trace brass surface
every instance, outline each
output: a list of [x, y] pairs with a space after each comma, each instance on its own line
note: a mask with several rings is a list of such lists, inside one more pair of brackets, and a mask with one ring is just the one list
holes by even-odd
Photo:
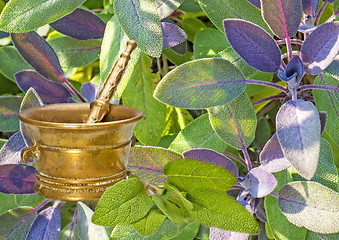
[[95, 200], [99, 199], [105, 190], [110, 186], [126, 177], [126, 170], [133, 129], [138, 120], [142, 119], [142, 111], [122, 105], [109, 105], [109, 112], [100, 123], [86, 124], [90, 111], [90, 103], [72, 103], [70, 104], [52, 104], [25, 110], [19, 113], [19, 117], [26, 130], [22, 133], [33, 141], [33, 145], [22, 151], [23, 162], [27, 162], [30, 157], [34, 157], [37, 172], [36, 191], [47, 198], [74, 201]]

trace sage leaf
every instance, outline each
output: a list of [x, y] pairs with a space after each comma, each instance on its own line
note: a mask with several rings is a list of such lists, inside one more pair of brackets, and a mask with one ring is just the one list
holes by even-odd
[[250, 3], [260, 9], [261, 7], [261, 5], [260, 0], [248, 0]]
[[246, 63], [254, 68], [264, 72], [268, 72], [273, 73], [277, 72], [280, 67], [281, 63], [281, 52], [275, 40], [262, 28], [250, 22], [242, 20], [236, 19], [225, 19], [223, 22], [226, 36], [230, 44], [233, 48]]
[[11, 33], [19, 33], [32, 31], [38, 28], [47, 24], [55, 21], [72, 12], [78, 7], [86, 1], [84, 0], [63, 0], [59, 1], [49, 0], [36, 0], [32, 1], [18, 0], [13, 0], [7, 3], [2, 11], [0, 17], [0, 30]]
[[339, 237], [339, 233], [329, 234], [323, 234], [310, 231], [307, 231], [306, 240], [324, 240], [322, 239], [331, 240], [337, 240]]
[[235, 184], [237, 180], [231, 172], [227, 170], [222, 167], [209, 163], [193, 159], [189, 159], [185, 158], [187, 159], [173, 161], [169, 162], [164, 168], [164, 172], [167, 177], [167, 182], [175, 186], [181, 191], [187, 192], [192, 189], [197, 188], [207, 187], [220, 190], [225, 192]]
[[0, 164], [17, 164], [22, 161], [21, 160], [21, 150], [27, 147], [22, 135], [20, 131], [18, 131], [10, 137], [8, 141], [4, 144], [0, 151]]
[[263, 18], [270, 28], [275, 35], [281, 39], [291, 38], [291, 37], [295, 36], [298, 30], [301, 21], [302, 15], [302, 4], [301, 0], [261, 0], [261, 6], [262, 14]]
[[37, 216], [37, 214], [32, 207], [20, 207], [8, 211], [0, 215], [0, 220], [1, 224], [0, 229], [0, 238], [3, 239], [15, 240], [20, 239], [26, 239], [27, 233], [28, 233], [30, 229], [32, 224]]
[[276, 123], [277, 129], [276, 133], [285, 157], [289, 160], [292, 165], [298, 172], [301, 176], [308, 180], [312, 178], [316, 170], [319, 158], [320, 144], [320, 123], [318, 111], [312, 103], [299, 99], [295, 101], [291, 100], [282, 105], [276, 116]]
[[270, 173], [266, 171], [261, 168], [257, 167], [250, 170], [250, 171], [245, 177], [243, 182], [238, 182], [245, 187], [249, 186], [250, 193], [252, 197], [258, 198], [262, 198], [266, 196], [272, 192], [276, 187], [277, 185], [277, 181], [274, 176]]
[[245, 90], [246, 85], [244, 76], [236, 67], [226, 60], [219, 58], [209, 58], [191, 61], [183, 64], [166, 74], [157, 87], [154, 93], [154, 97], [160, 101], [171, 106], [175, 107], [193, 109], [200, 109], [212, 107], [228, 103], [233, 100]]
[[209, 239], [212, 240], [222, 240], [220, 239], [227, 240], [248, 240], [249, 236], [249, 234], [234, 232], [227, 231], [212, 227], [210, 229]]
[[0, 193], [0, 214], [12, 209], [25, 206], [35, 207], [39, 205], [45, 198], [38, 194], [21, 194], [23, 195], [8, 194]]
[[130, 39], [134, 39], [137, 43], [139, 48], [148, 55], [155, 57], [160, 57], [162, 50], [163, 43], [162, 38], [162, 34], [160, 20], [157, 14], [157, 9], [154, 1], [148, 0], [132, 0], [128, 1], [122, 0], [116, 0], [113, 4], [115, 13], [119, 20], [121, 26]]
[[133, 223], [132, 225], [140, 234], [144, 236], [149, 235], [155, 232], [162, 224], [166, 218], [167, 217], [163, 214], [157, 209], [153, 209], [143, 218], [138, 221]]
[[161, 22], [162, 33], [163, 41], [163, 49], [173, 47], [178, 45], [186, 40], [187, 36], [185, 32], [181, 28], [174, 24], [166, 22]]
[[193, 208], [193, 204], [189, 201], [186, 198], [186, 193], [179, 190], [174, 186], [168, 183], [166, 183], [166, 188], [168, 192], [168, 193], [172, 198], [169, 200], [173, 200], [173, 198], [178, 199], [179, 199], [184, 207], [188, 210], [192, 210]]
[[239, 150], [250, 145], [255, 137], [255, 133], [257, 122], [256, 114], [250, 102], [246, 92], [244, 92], [238, 96], [235, 100], [227, 104], [208, 109], [209, 117], [211, 123], [213, 128], [217, 134], [224, 142], [228, 144], [234, 148]]
[[302, 0], [303, 11], [306, 15], [310, 15], [314, 18], [316, 17], [317, 13], [318, 6], [319, 2], [318, 0]]
[[210, 123], [209, 120], [208, 114], [204, 114], [196, 119], [190, 123], [183, 129], [179, 133], [169, 147], [169, 149], [181, 153], [187, 150], [194, 148], [205, 148], [212, 149], [218, 152], [222, 152], [227, 148], [227, 144], [222, 141], [217, 135]]
[[160, 196], [154, 195], [153, 194], [152, 199], [157, 207], [160, 209], [163, 214], [167, 217], [174, 223], [178, 225], [184, 221], [185, 220], [185, 216], [184, 215], [178, 206], [168, 200], [166, 196]]
[[81, 93], [84, 98], [90, 103], [96, 100], [97, 97], [99, 93], [99, 86], [97, 84], [89, 82], [82, 84], [81, 89]]
[[328, 67], [336, 56], [339, 50], [339, 37], [338, 39], [339, 31], [339, 22], [330, 22], [321, 25], [314, 30], [305, 40], [300, 51], [300, 55], [306, 71], [310, 75], [316, 75], [320, 73]]
[[161, 20], [171, 15], [184, 1], [185, 0], [155, 0], [155, 4], [157, 9], [157, 12]]
[[[319, 183], [310, 181], [295, 181], [283, 186], [279, 191], [279, 197], [278, 201], [279, 207], [284, 215], [287, 217], [290, 222], [300, 227], [302, 226], [312, 231], [326, 234], [339, 232], [339, 227], [337, 223], [339, 220], [339, 193]], [[321, 219], [321, 221], [316, 221], [316, 219]]]
[[145, 217], [150, 210], [154, 204], [151, 198], [147, 194], [145, 190], [144, 186], [142, 182], [136, 178], [131, 178], [129, 179], [120, 181], [111, 187], [107, 189], [99, 201], [94, 213], [92, 217], [92, 221], [94, 224], [106, 226], [112, 226], [126, 224], [130, 224], [135, 222]]
[[139, 178], [146, 181], [156, 184], [160, 184], [165, 182], [167, 180], [163, 176], [163, 169], [168, 162], [178, 160], [183, 158], [181, 155], [173, 151], [163, 148], [159, 147], [143, 146], [136, 146], [130, 149], [128, 165], [128, 169], [135, 171]]
[[260, 229], [260, 226], [253, 217], [249, 211], [234, 199], [226, 195], [226, 193], [214, 189], [201, 187], [203, 188], [198, 188], [194, 189], [188, 193], [188, 200], [193, 201], [194, 207], [192, 211], [187, 211], [186, 213], [188, 217], [205, 225], [218, 228], [229, 231], [253, 234], [258, 233]]
[[0, 131], [7, 132], [14, 132], [18, 130], [19, 130], [19, 121], [18, 114], [21, 102], [22, 102], [22, 97], [16, 96], [1, 96], [0, 99]]

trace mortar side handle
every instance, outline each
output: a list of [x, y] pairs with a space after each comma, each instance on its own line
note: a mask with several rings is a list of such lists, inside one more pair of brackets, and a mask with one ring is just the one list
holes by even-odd
[[30, 158], [33, 157], [39, 157], [39, 152], [40, 154], [38, 147], [39, 149], [39, 144], [35, 143], [33, 146], [26, 148], [21, 151], [21, 158], [24, 163], [27, 163]]

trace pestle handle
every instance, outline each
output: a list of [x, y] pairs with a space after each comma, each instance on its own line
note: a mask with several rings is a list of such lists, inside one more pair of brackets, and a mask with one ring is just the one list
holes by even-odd
[[127, 44], [126, 50], [121, 54], [119, 59], [115, 64], [110, 74], [96, 100], [89, 105], [91, 110], [86, 123], [95, 123], [100, 122], [103, 118], [110, 110], [109, 103], [114, 94], [123, 75], [130, 59], [130, 56], [132, 52], [137, 46], [135, 41], [129, 40]]

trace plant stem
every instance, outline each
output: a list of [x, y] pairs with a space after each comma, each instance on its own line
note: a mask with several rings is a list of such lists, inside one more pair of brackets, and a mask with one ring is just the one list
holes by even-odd
[[305, 91], [311, 89], [327, 90], [330, 91], [339, 91], [339, 88], [329, 86], [319, 85], [306, 85], [299, 87], [299, 89], [297, 90], [301, 91]]
[[280, 197], [277, 193], [273, 192], [271, 192], [270, 195], [277, 198], [278, 200]]
[[73, 236], [74, 228], [76, 223], [78, 210], [76, 207], [73, 217], [71, 227], [70, 237], [69, 240], [71, 240]]
[[81, 100], [82, 102], [86, 102], [85, 100], [77, 91], [66, 79], [63, 80], [65, 80], [64, 82], [69, 89], [70, 89], [71, 93]]
[[286, 88], [277, 84], [272, 83], [258, 80], [245, 80], [246, 83], [251, 84], [261, 85], [274, 88], [278, 89], [286, 93]]
[[286, 40], [285, 38], [287, 50], [289, 61], [291, 60], [293, 56], [292, 51], [291, 42], [288, 36], [287, 36]]
[[286, 95], [284, 94], [279, 94], [277, 95], [276, 95], [268, 97], [262, 99], [252, 103], [252, 106], [254, 106], [264, 102], [276, 99], [280, 99], [286, 97]]
[[270, 104], [266, 107], [260, 111], [261, 112], [257, 115], [257, 119], [258, 119], [263, 116], [270, 110], [278, 104], [279, 104], [280, 101], [276, 101], [278, 100], [275, 101], [271, 104]]
[[281, 65], [283, 70], [285, 71], [287, 66], [283, 60], [281, 60]]
[[[282, 60], [283, 59], [289, 56], [287, 55], [289, 54], [285, 53], [281, 55]], [[292, 54], [295, 55], [299, 55], [299, 51], [292, 51]]]
[[250, 171], [252, 168], [251, 160], [250, 159], [247, 149], [243, 144], [242, 147], [242, 152], [243, 152], [247, 167], [248, 170]]
[[334, 20], [339, 13], [339, 11], [335, 12], [326, 22], [330, 22]]
[[244, 166], [246, 167], [246, 164], [244, 160], [239, 157], [231, 153], [224, 151], [226, 152], [223, 152], [224, 155], [228, 157], [233, 158], [235, 160], [236, 160]]
[[[303, 45], [303, 41], [298, 39], [290, 39], [290, 43], [292, 43], [298, 45]], [[277, 40], [277, 42], [276, 40], [277, 44], [282, 45], [280, 44], [285, 44], [285, 40]]]
[[320, 18], [328, 2], [327, 0], [325, 1], [324, 2], [319, 11], [314, 22], [314, 26], [318, 25]]

